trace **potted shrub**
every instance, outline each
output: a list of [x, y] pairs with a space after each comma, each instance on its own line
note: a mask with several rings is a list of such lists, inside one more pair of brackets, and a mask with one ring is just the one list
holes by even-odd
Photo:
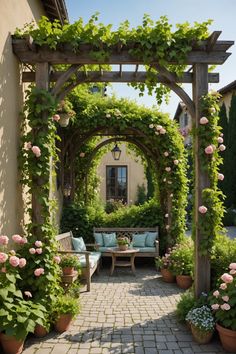
[[175, 281], [175, 274], [174, 276], [172, 272], [173, 270], [172, 265], [172, 261], [170, 256], [171, 254], [171, 250], [169, 247], [168, 252], [164, 256], [160, 257], [160, 256], [155, 258], [155, 264], [158, 270], [160, 267], [160, 271], [162, 275], [163, 279], [163, 281], [170, 283], [176, 282]]
[[118, 237], [117, 240], [117, 242], [119, 250], [123, 251], [127, 250], [130, 244], [130, 241], [128, 237]]
[[80, 262], [77, 256], [75, 255], [66, 254], [61, 258], [60, 265], [62, 269], [63, 275], [73, 275], [75, 268], [79, 268], [80, 264]]
[[67, 100], [63, 100], [59, 103], [57, 111], [59, 115], [58, 121], [61, 127], [65, 127], [69, 124], [69, 120], [74, 117], [75, 117], [76, 113], [73, 109], [73, 106], [71, 102]]
[[55, 328], [57, 332], [61, 333], [67, 330], [68, 330], [69, 327], [73, 319], [80, 311], [79, 300], [68, 295], [63, 295], [57, 298], [57, 300], [53, 307], [54, 311], [55, 321]]
[[210, 308], [205, 305], [203, 306], [191, 309], [188, 313], [186, 317], [186, 321], [191, 324], [191, 330], [193, 337], [196, 342], [200, 344], [204, 344], [209, 343], [214, 333], [215, 321]]
[[221, 282], [217, 290], [214, 291], [211, 297], [211, 307], [214, 313], [216, 320], [216, 328], [219, 333], [220, 338], [223, 348], [227, 351], [236, 352], [236, 263], [231, 263], [229, 266], [229, 272], [224, 274], [220, 277]]
[[193, 245], [191, 240], [189, 239], [188, 239], [183, 242], [179, 244], [174, 247], [173, 248], [170, 256], [172, 264], [172, 271], [175, 276], [176, 274], [176, 281], [178, 286], [183, 289], [187, 289], [191, 287], [193, 281], [192, 277], [193, 273]]

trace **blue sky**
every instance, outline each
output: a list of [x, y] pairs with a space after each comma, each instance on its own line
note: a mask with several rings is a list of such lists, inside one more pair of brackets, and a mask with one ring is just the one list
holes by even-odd
[[[201, 22], [212, 18], [214, 21], [210, 28], [211, 31], [218, 30], [223, 31], [219, 39], [226, 40], [236, 40], [236, 0], [122, 0], [118, 1], [106, 0], [66, 0], [67, 9], [69, 14], [70, 22], [76, 21], [79, 17], [83, 18], [85, 22], [97, 11], [100, 13], [99, 20], [105, 24], [113, 24], [114, 30], [122, 22], [127, 19], [133, 27], [141, 24], [143, 15], [145, 13], [149, 14], [153, 20], [157, 20], [160, 16], [165, 15], [169, 18], [169, 20], [173, 25], [187, 21], [193, 24], [194, 21]], [[226, 85], [236, 79], [236, 47], [235, 45], [228, 50], [233, 53], [223, 65], [217, 67], [215, 71], [220, 73], [220, 83], [210, 85], [210, 89], [218, 89]], [[148, 106], [156, 105], [155, 98], [147, 95], [140, 98], [137, 91], [125, 84], [113, 84], [113, 91], [120, 97], [128, 97]], [[161, 106], [161, 110], [170, 113], [173, 117], [180, 99], [173, 93], [170, 102], [168, 106], [164, 104]], [[185, 88], [191, 95], [191, 85], [186, 85]]]

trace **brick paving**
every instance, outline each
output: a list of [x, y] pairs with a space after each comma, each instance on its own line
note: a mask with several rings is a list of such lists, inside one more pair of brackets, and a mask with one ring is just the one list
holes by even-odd
[[130, 353], [137, 354], [190, 354], [194, 353], [203, 354], [225, 354], [216, 337], [209, 345], [199, 345], [192, 340], [191, 333], [182, 325], [178, 323], [174, 314], [177, 302], [182, 291], [175, 285], [164, 283], [154, 269], [137, 267], [135, 276], [127, 269], [116, 269], [112, 277], [109, 276], [109, 269], [103, 269], [98, 277], [94, 274], [91, 293], [81, 292], [81, 312], [74, 322], [69, 331], [59, 334], [52, 332], [46, 337], [42, 339], [30, 338], [26, 342], [23, 354], [103, 354], [107, 353], [116, 354]]

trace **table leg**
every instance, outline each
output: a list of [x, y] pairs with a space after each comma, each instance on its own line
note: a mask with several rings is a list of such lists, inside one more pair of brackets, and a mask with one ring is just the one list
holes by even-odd
[[135, 275], [135, 263], [134, 265], [135, 254], [132, 254], [131, 257], [131, 265], [132, 271]]
[[112, 275], [114, 271], [115, 265], [116, 256], [113, 254], [112, 255], [112, 264], [111, 268], [110, 275]]

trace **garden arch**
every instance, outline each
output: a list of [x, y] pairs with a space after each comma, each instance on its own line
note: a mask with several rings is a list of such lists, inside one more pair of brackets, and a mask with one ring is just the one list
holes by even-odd
[[[82, 82], [145, 82], [147, 73], [138, 71], [138, 66], [147, 64], [144, 59], [137, 55], [133, 49], [137, 47], [137, 43], [133, 42], [124, 45], [119, 41], [109, 49], [109, 55], [97, 58], [90, 56], [90, 52], [97, 49], [90, 44], [80, 45], [79, 51], [75, 52], [68, 42], [60, 48], [52, 49], [45, 45], [41, 47], [34, 44], [30, 37], [21, 39], [13, 39], [13, 50], [20, 62], [29, 65], [35, 65], [35, 71], [22, 73], [23, 82], [30, 82], [35, 81], [37, 88], [51, 91], [55, 98], [61, 99], [74, 87]], [[163, 67], [154, 54], [148, 65], [158, 70], [158, 81], [171, 88], [185, 103], [192, 117], [195, 132], [193, 145], [195, 165], [194, 169], [195, 175], [195, 212], [194, 217], [195, 231], [195, 293], [197, 297], [203, 292], [208, 292], [210, 288], [210, 254], [206, 248], [204, 254], [200, 252], [201, 244], [205, 242], [200, 226], [200, 217], [198, 209], [203, 199], [203, 191], [211, 187], [211, 182], [209, 173], [200, 162], [201, 155], [200, 151], [201, 143], [199, 132], [200, 126], [199, 122], [204, 113], [201, 103], [202, 97], [208, 93], [208, 82], [218, 82], [218, 75], [208, 73], [208, 65], [222, 65], [230, 54], [226, 52], [234, 42], [230, 41], [217, 41], [221, 31], [214, 31], [208, 39], [200, 43], [197, 41], [191, 45], [191, 50], [186, 55], [184, 64], [191, 65], [191, 71], [186, 72], [180, 77]], [[34, 224], [42, 225], [42, 207], [38, 199], [32, 196], [33, 220]], [[176, 84], [179, 82], [188, 82], [192, 84], [193, 92], [193, 100], [189, 97], [185, 91]], [[89, 73], [85, 70], [84, 74], [77, 71], [81, 66], [90, 64], [96, 64], [101, 68], [97, 71]], [[63, 64], [72, 65], [65, 72], [51, 72], [50, 67], [55, 64]], [[120, 71], [104, 72], [100, 66], [104, 64], [119, 64]], [[134, 72], [123, 72], [122, 65], [136, 65]], [[47, 121], [47, 111], [41, 111], [41, 117], [43, 121]], [[34, 179], [35, 186], [42, 184], [42, 179], [38, 177]], [[100, 42], [100, 48], [106, 48], [106, 43]], [[169, 64], [176, 64], [175, 60], [169, 59]], [[76, 73], [76, 81], [72, 78]], [[52, 82], [56, 82], [53, 87]]]

